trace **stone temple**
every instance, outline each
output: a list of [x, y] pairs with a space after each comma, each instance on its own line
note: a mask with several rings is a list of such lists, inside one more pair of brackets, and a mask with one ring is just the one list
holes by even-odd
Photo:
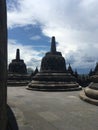
[[80, 93], [80, 98], [83, 100], [95, 105], [98, 105], [98, 63], [97, 63], [93, 74], [94, 75], [90, 76], [91, 83]]
[[51, 48], [50, 52], [47, 52], [43, 58], [42, 59], [41, 63], [40, 72], [39, 72], [34, 76], [32, 81], [29, 84], [27, 89], [40, 90], [77, 90], [81, 89], [81, 88], [77, 82], [76, 81], [75, 77], [74, 77], [69, 73], [67, 73], [66, 69], [66, 65], [65, 60], [61, 53], [61, 52], [56, 51], [56, 46], [55, 37], [52, 37]]
[[26, 85], [28, 83], [29, 79], [29, 75], [27, 75], [27, 71], [26, 64], [25, 64], [23, 59], [20, 59], [20, 51], [21, 50], [17, 49], [16, 54], [16, 59], [13, 59], [11, 63], [9, 64], [8, 75], [8, 85]]

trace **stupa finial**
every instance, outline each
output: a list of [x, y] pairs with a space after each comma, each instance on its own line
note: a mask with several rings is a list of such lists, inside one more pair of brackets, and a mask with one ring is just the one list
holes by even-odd
[[56, 46], [55, 37], [53, 35], [51, 43], [51, 52], [54, 53], [56, 52]]
[[21, 50], [17, 49], [16, 54], [16, 60], [20, 60], [20, 51]]

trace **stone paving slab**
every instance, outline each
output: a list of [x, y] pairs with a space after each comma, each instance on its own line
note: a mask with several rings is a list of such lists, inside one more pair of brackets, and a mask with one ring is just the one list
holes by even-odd
[[81, 100], [80, 101], [79, 95], [80, 91], [64, 92], [50, 92], [34, 91], [26, 90], [24, 85], [24, 87], [8, 87], [8, 103], [12, 109], [15, 114], [19, 126], [19, 130], [98, 130], [98, 106], [92, 105]]

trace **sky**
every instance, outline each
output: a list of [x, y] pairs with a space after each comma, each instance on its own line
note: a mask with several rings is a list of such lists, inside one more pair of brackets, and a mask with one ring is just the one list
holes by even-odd
[[77, 69], [78, 73], [88, 73], [92, 67], [93, 70], [98, 60], [98, 35], [97, 37], [98, 31], [98, 0], [34, 0], [7, 0], [7, 13], [8, 35], [8, 63], [10, 63], [12, 59], [16, 58], [15, 57], [16, 49], [19, 48], [20, 50], [21, 59], [23, 59], [29, 69], [29, 67], [33, 69], [37, 67], [41, 68], [40, 67], [42, 57], [44, 56], [46, 52], [50, 51], [50, 45], [51, 37], [54, 36], [56, 37], [57, 47], [57, 51], [61, 52], [66, 61], [67, 67], [69, 63], [70, 63], [73, 69], [73, 70]]

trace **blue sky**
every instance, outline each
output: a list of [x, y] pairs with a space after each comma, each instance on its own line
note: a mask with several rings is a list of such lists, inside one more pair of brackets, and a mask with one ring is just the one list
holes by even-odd
[[23, 44], [24, 45], [31, 45], [36, 49], [41, 49], [41, 48], [45, 50], [47, 50], [47, 48], [49, 49], [48, 47], [50, 46], [49, 39], [49, 37], [43, 35], [41, 29], [40, 30], [40, 25], [32, 26], [33, 25], [29, 25], [26, 27], [18, 27], [11, 29], [8, 30], [8, 35], [9, 39], [17, 39], [18, 41], [19, 42]]
[[7, 0], [7, 5], [8, 27], [8, 62], [11, 62], [12, 59], [15, 58], [15, 53], [17, 48], [19, 48], [21, 52], [21, 58], [23, 58], [28, 67], [35, 69], [36, 66], [40, 67], [40, 63], [43, 56], [44, 56], [46, 52], [50, 50], [50, 37], [55, 36], [58, 43], [57, 46], [57, 50], [62, 52], [62, 54], [64, 57], [68, 66], [69, 62], [70, 63], [73, 69], [77, 69], [79, 73], [86, 73], [91, 69], [89, 68], [94, 68], [98, 59], [98, 35], [97, 37], [98, 31], [98, 1], [96, 0], [40, 0], [33, 1], [31, 0]]

